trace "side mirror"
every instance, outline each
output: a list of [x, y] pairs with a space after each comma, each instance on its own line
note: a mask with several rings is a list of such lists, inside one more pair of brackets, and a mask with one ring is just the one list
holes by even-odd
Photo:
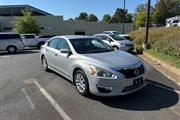
[[108, 39], [109, 43], [113, 42], [113, 40], [109, 38]]
[[60, 49], [60, 53], [67, 54], [71, 52], [69, 49]]
[[67, 58], [68, 57], [73, 54], [72, 53], [69, 49], [68, 49], [60, 49], [60, 53], [67, 54]]

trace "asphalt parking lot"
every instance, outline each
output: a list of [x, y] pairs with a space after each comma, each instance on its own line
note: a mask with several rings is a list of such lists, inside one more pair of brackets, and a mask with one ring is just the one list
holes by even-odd
[[87, 98], [80, 95], [76, 90], [72, 83], [67, 80], [61, 76], [53, 72], [45, 72], [41, 66], [38, 50], [27, 50], [15, 54], [9, 55], [5, 53], [0, 53], [0, 120], [64, 120], [110, 120], [176, 120], [180, 120], [180, 102], [179, 98], [180, 94], [180, 87], [153, 68], [149, 64], [147, 67], [149, 72], [147, 76], [148, 85], [143, 89], [137, 92], [130, 95], [111, 98], [106, 98], [94, 96], [93, 95]]

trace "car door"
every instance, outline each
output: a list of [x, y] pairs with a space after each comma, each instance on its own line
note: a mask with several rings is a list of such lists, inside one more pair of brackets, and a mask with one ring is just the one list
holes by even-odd
[[34, 46], [36, 45], [35, 35], [22, 35], [23, 42], [24, 46], [28, 46], [26, 47], [31, 46], [29, 47]]
[[54, 69], [57, 70], [58, 70], [58, 67], [56, 62], [57, 62], [56, 58], [57, 60], [57, 52], [58, 54], [59, 50], [57, 50], [57, 40], [55, 37], [53, 40], [52, 38], [49, 42], [48, 40], [47, 47], [45, 49], [45, 53], [46, 51], [45, 56], [47, 60], [48, 66], [49, 66]]
[[69, 63], [71, 62], [70, 58], [71, 60], [71, 56], [68, 56], [68, 53], [63, 53], [61, 52], [62, 48], [63, 50], [67, 49], [65, 50], [70, 50], [69, 44], [68, 43], [65, 39], [61, 38], [58, 38], [57, 41], [58, 41], [57, 44], [57, 48], [59, 52], [57, 53], [56, 60], [56, 65], [58, 66], [58, 70], [62, 73], [68, 77], [70, 76], [69, 73], [68, 69], [70, 64]]
[[6, 43], [7, 45], [7, 40], [5, 40], [6, 36], [5, 34], [0, 34], [0, 50], [5, 50], [5, 47], [7, 46]]
[[110, 39], [112, 38], [110, 38], [106, 35], [102, 35], [101, 38], [104, 42], [111, 46], [113, 46], [113, 40]]

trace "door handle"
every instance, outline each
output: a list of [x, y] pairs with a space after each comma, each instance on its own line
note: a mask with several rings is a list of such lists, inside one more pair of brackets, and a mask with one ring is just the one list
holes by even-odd
[[56, 53], [53, 55], [58, 56]]

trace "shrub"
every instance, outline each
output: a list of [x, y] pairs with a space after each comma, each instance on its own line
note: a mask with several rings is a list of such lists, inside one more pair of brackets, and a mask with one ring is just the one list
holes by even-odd
[[[180, 54], [180, 28], [176, 27], [169, 28], [161, 27], [159, 28], [151, 28], [149, 31], [149, 37], [148, 46], [152, 49], [158, 52], [169, 55], [174, 56], [179, 56]], [[143, 50], [143, 48], [142, 46], [145, 40], [145, 29], [141, 29], [143, 30], [138, 30], [131, 32], [130, 33], [130, 34], [132, 37], [133, 38], [135, 47], [138, 51]]]

